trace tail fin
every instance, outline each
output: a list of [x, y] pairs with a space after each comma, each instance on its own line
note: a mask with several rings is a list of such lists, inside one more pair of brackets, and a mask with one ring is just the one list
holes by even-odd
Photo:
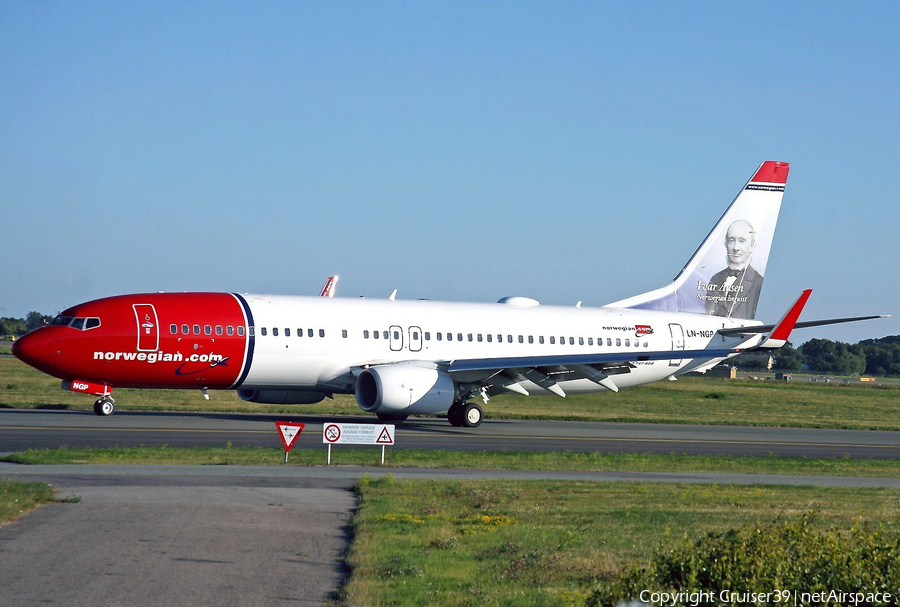
[[764, 161], [741, 191], [673, 282], [665, 287], [610, 304], [610, 307], [649, 309], [694, 313], [748, 319], [754, 319], [790, 164], [776, 161]]

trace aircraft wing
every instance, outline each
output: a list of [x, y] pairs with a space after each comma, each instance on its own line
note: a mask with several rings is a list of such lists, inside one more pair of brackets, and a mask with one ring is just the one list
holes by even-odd
[[456, 360], [449, 362], [448, 372], [453, 376], [472, 374], [480, 376], [479, 382], [524, 395], [529, 394], [520, 384], [529, 381], [561, 397], [567, 396], [558, 382], [576, 379], [587, 379], [613, 392], [619, 389], [611, 377], [630, 372], [636, 362], [658, 360], [680, 360], [689, 358], [707, 361], [727, 357], [743, 350], [732, 348], [716, 348], [700, 350], [678, 350], [636, 353], [624, 352], [601, 354], [558, 355]]

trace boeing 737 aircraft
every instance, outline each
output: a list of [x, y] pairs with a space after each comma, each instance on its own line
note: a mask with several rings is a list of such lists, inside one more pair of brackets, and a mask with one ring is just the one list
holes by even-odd
[[13, 352], [22, 361], [63, 380], [62, 388], [100, 397], [93, 407], [98, 416], [114, 412], [113, 387], [207, 389], [235, 389], [244, 400], [260, 403], [315, 403], [336, 393], [354, 393], [360, 407], [384, 420], [404, 420], [411, 414], [443, 414], [456, 426], [477, 427], [483, 419], [482, 407], [469, 399], [479, 396], [486, 405], [491, 395], [502, 393], [550, 393], [564, 398], [567, 394], [617, 390], [709, 368], [741, 352], [782, 347], [794, 328], [862, 320], [878, 316], [796, 322], [811, 292], [805, 291], [780, 322], [770, 326], [754, 319], [789, 168], [787, 163], [766, 161], [759, 167], [673, 282], [658, 289], [598, 308], [545, 306], [527, 297], [505, 297], [497, 303], [463, 303], [385, 300], [331, 297], [336, 277], [331, 278], [319, 298], [219, 293], [157, 293], [114, 296], [76, 305], [14, 343]]

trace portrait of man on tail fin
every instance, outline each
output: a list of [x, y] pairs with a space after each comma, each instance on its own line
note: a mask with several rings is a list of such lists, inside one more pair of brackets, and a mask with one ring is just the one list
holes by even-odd
[[763, 280], [763, 276], [752, 267], [750, 263], [757, 239], [757, 233], [750, 222], [744, 219], [738, 219], [730, 224], [726, 233], [725, 242], [727, 267], [711, 277], [707, 286], [705, 301], [705, 314], [735, 318], [754, 319]]

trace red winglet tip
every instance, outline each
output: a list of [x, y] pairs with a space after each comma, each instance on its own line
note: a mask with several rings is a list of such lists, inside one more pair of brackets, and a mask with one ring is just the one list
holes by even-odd
[[770, 339], [787, 340], [791, 333], [812, 291], [811, 289], [806, 289], [801, 295], [795, 303], [774, 329], [769, 337]]
[[784, 184], [786, 183], [789, 171], [789, 163], [769, 160], [764, 162], [751, 180], [751, 182], [779, 183]]

